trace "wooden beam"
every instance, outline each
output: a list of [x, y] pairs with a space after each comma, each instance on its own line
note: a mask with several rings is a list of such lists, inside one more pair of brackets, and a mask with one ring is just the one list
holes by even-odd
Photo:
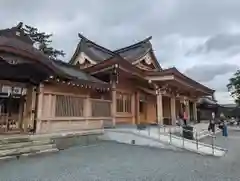
[[115, 65], [113, 65], [111, 66], [106, 68], [102, 68], [102, 69], [96, 71], [90, 72], [91, 75], [95, 75], [95, 74], [107, 71], [112, 69], [115, 68]]
[[138, 86], [137, 87], [137, 88], [145, 92], [155, 96], [156, 95], [156, 91], [155, 91], [148, 89]]

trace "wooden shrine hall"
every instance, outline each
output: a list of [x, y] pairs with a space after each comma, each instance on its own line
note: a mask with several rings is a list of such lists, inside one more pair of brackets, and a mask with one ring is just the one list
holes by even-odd
[[197, 118], [197, 110], [196, 105], [199, 98], [203, 96], [213, 96], [215, 91], [195, 81], [181, 73], [176, 68], [162, 69], [154, 54], [150, 37], [133, 45], [117, 50], [113, 51], [99, 45], [79, 34], [80, 41], [76, 48], [75, 52], [71, 59], [68, 63], [58, 60], [51, 60], [41, 52], [34, 48], [32, 40], [26, 35], [22, 29], [22, 22], [15, 27], [8, 29], [0, 30], [0, 132], [12, 132], [16, 131], [25, 132], [32, 130], [36, 133], [45, 133], [99, 129], [103, 126], [114, 126], [120, 124], [138, 124], [142, 123], [153, 124], [161, 124], [175, 125], [177, 116], [185, 110], [189, 116], [189, 121], [195, 121]]

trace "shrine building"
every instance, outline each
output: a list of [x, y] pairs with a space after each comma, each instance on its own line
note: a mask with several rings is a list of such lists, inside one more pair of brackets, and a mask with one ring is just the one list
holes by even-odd
[[26, 35], [22, 29], [22, 22], [20, 24], [9, 29], [0, 30], [0, 132], [19, 132], [27, 133], [31, 127], [36, 134], [70, 131], [74, 131], [102, 129], [104, 127], [114, 127], [121, 124], [147, 124], [174, 125], [179, 114], [184, 111], [188, 114], [189, 121], [197, 121], [197, 103], [198, 99], [204, 96], [213, 96], [215, 91], [186, 76], [175, 68], [163, 69], [156, 57], [151, 42], [151, 37], [136, 43], [130, 46], [115, 50], [111, 50], [101, 46], [79, 34], [80, 40], [72, 57], [69, 62], [65, 62], [58, 60], [52, 60], [34, 47], [32, 40]]

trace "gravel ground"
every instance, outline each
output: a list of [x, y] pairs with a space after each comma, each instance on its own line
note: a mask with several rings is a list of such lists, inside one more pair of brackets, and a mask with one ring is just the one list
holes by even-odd
[[[58, 153], [45, 156], [41, 156], [0, 162], [0, 180], [3, 181], [134, 181], [138, 180], [147, 181], [236, 181], [240, 180], [240, 145], [235, 143], [240, 141], [240, 132], [231, 132], [228, 141], [219, 135], [216, 141], [219, 145], [228, 146], [229, 151], [226, 156], [219, 158], [208, 156], [203, 156], [184, 151], [175, 152], [168, 150], [135, 146], [106, 142], [95, 146], [83, 147], [75, 147]], [[210, 142], [209, 138], [205, 138], [203, 142]]]

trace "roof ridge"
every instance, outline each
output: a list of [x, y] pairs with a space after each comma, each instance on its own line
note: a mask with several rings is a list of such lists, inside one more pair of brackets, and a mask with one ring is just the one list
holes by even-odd
[[92, 41], [84, 36], [80, 33], [78, 33], [78, 37], [86, 41], [87, 42], [88, 42], [94, 45], [95, 46], [96, 46], [101, 49], [111, 54], [111, 55], [115, 55], [116, 53], [112, 51], [111, 50], [104, 47]]
[[[76, 66], [68, 63], [62, 60], [58, 59], [54, 60], [56, 59], [52, 59], [53, 62], [58, 65], [63, 66], [67, 68], [71, 69], [79, 73], [81, 73], [90, 78], [92, 79], [94, 79], [89, 81], [94, 82], [98, 81], [97, 82], [104, 84], [108, 84], [107, 83], [91, 75], [82, 69], [80, 69]], [[65, 73], [70, 76], [71, 76], [71, 78], [75, 79], [79, 79], [79, 77], [75, 75], [70, 75], [69, 73]], [[95, 80], [97, 81], [93, 81]]]
[[176, 67], [173, 67], [174, 71], [175, 70], [180, 74], [187, 79], [192, 81], [196, 84], [201, 85], [207, 89], [211, 90], [211, 91], [215, 92], [215, 90], [210, 88], [199, 82], [189, 77], [183, 73], [179, 71]]
[[75, 69], [80, 72], [83, 72], [86, 73], [77, 67], [77, 66], [70, 64], [69, 63], [59, 59], [51, 59], [54, 63], [63, 65], [64, 66], [69, 67]]
[[113, 51], [116, 53], [120, 53], [127, 50], [128, 49], [134, 48], [135, 47], [143, 43], [145, 43], [152, 39], [152, 36], [151, 36], [147, 38], [134, 44], [127, 46]]
[[[4, 36], [5, 37], [17, 39], [26, 43], [33, 45], [33, 41], [28, 34], [25, 33], [22, 27], [23, 26], [23, 22], [19, 22], [17, 25], [10, 28], [0, 29], [0, 36]], [[16, 33], [18, 32], [19, 34]]]

